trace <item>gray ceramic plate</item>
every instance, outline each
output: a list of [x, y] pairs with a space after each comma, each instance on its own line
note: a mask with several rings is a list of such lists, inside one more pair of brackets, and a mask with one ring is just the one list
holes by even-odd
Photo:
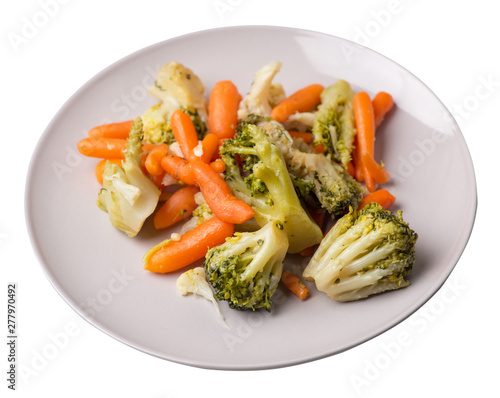
[[[366, 341], [396, 325], [422, 306], [443, 284], [457, 263], [472, 230], [476, 207], [475, 177], [469, 152], [457, 125], [443, 104], [421, 81], [400, 66], [377, 53], [339, 38], [313, 32], [285, 28], [260, 26], [216, 29], [183, 36], [150, 46], [115, 63], [90, 80], [69, 99], [44, 132], [33, 156], [27, 181], [26, 200], [27, 223], [34, 249], [50, 282], [74, 310], [97, 328], [130, 346], [155, 356], [184, 364], [214, 369], [262, 369], [292, 365], [336, 354]], [[176, 60], [191, 68], [205, 83], [208, 92], [216, 81], [231, 79], [245, 95], [257, 69], [271, 60], [280, 60], [284, 65], [274, 81], [281, 82], [289, 94], [309, 83], [333, 84], [339, 78], [349, 81], [355, 90], [363, 89], [372, 94], [382, 90], [392, 93], [397, 106], [378, 131], [376, 152], [392, 175], [392, 182], [385, 186], [398, 198], [394, 208], [403, 210], [405, 218], [418, 233], [417, 258], [409, 287], [354, 303], [336, 303], [312, 287], [311, 297], [303, 302], [287, 292], [278, 290], [272, 313], [235, 312], [221, 303], [221, 309], [231, 329], [222, 327], [209, 302], [196, 296], [181, 297], [175, 287], [176, 275], [156, 275], [143, 270], [141, 259], [145, 252], [173, 231], [157, 233], [148, 222], [138, 237], [131, 239], [112, 227], [105, 213], [98, 209], [95, 202], [99, 187], [94, 177], [95, 161], [77, 154], [76, 144], [90, 128], [101, 123], [135, 118], [156, 101], [145, 94], [160, 65]], [[289, 258], [286, 266], [297, 272], [304, 264], [302, 258]]]

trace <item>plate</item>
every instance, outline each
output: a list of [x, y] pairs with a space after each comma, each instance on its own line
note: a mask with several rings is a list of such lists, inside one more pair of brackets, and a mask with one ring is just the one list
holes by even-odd
[[[153, 45], [120, 60], [99, 73], [76, 92], [55, 116], [40, 139], [31, 161], [26, 186], [26, 217], [32, 245], [51, 284], [74, 310], [94, 326], [131, 347], [167, 360], [203, 368], [243, 370], [276, 368], [307, 362], [336, 354], [360, 344], [386, 331], [412, 314], [436, 293], [452, 271], [466, 245], [472, 229], [476, 210], [476, 186], [472, 162], [464, 139], [456, 123], [444, 105], [420, 80], [403, 68], [380, 54], [343, 39], [315, 32], [281, 27], [249, 26], [216, 29], [190, 34]], [[153, 84], [158, 68], [170, 61], [178, 61], [192, 69], [202, 80], [209, 91], [218, 80], [232, 80], [243, 95], [249, 90], [255, 70], [273, 59], [284, 64], [274, 81], [282, 83], [289, 94], [309, 83], [333, 84], [337, 79], [347, 80], [355, 90], [366, 90], [372, 95], [383, 90], [392, 94], [397, 105], [377, 132], [376, 151], [393, 177], [385, 186], [398, 198], [393, 208], [403, 210], [405, 219], [419, 235], [416, 251], [417, 258], [409, 287], [352, 303], [336, 303], [311, 285], [311, 297], [304, 302], [281, 289], [276, 292], [272, 312], [237, 312], [220, 303], [221, 310], [231, 330], [221, 325], [211, 303], [198, 296], [180, 296], [175, 287], [177, 274], [157, 275], [143, 270], [142, 256], [150, 247], [169, 236], [172, 231], [157, 233], [148, 221], [139, 235], [132, 239], [112, 227], [105, 213], [97, 208], [96, 199], [99, 187], [94, 177], [95, 160], [79, 155], [75, 146], [93, 126], [108, 122], [132, 119], [156, 102], [146, 94], [146, 87]], [[304, 266], [307, 259], [292, 256], [286, 266], [297, 273]]]

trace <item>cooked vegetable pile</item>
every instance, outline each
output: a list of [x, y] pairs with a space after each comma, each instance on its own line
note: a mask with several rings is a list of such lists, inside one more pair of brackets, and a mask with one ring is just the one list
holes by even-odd
[[[161, 274], [183, 270], [176, 283], [181, 294], [195, 293], [211, 300], [218, 311], [217, 301], [227, 301], [229, 307], [238, 310], [272, 309], [272, 295], [281, 283], [304, 301], [311, 293], [303, 280], [315, 283], [317, 289], [336, 301], [351, 301], [407, 286], [415, 258], [417, 235], [402, 218], [402, 213], [390, 211], [396, 197], [380, 186], [391, 178], [374, 152], [375, 132], [394, 105], [389, 93], [380, 92], [372, 98], [365, 91], [355, 92], [345, 80], [334, 81], [329, 85], [311, 84], [287, 96], [283, 86], [273, 81], [283, 65], [275, 60], [256, 71], [247, 95], [243, 98], [234, 83], [228, 80], [217, 81], [207, 98], [202, 80], [190, 69], [176, 62], [170, 62], [159, 70], [156, 82], [148, 91], [160, 101], [134, 120], [98, 126], [89, 131], [89, 136], [78, 143], [78, 149], [84, 155], [100, 159], [95, 168], [96, 180], [102, 185], [97, 198], [97, 205], [108, 213], [111, 224], [132, 238], [138, 234], [147, 218], [152, 217], [155, 228], [167, 234], [143, 256], [144, 269]], [[311, 259], [301, 275], [287, 271], [286, 255], [294, 253]], [[180, 233], [172, 233], [169, 228], [181, 225]]]

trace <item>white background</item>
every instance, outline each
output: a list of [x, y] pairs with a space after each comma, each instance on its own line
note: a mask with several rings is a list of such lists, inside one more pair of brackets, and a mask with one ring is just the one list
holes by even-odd
[[[93, 396], [151, 397], [234, 396], [303, 396], [354, 397], [489, 396], [497, 390], [499, 342], [498, 309], [499, 260], [491, 248], [496, 247], [497, 198], [499, 129], [496, 119], [500, 105], [500, 25], [493, 1], [367, 0], [352, 2], [335, 0], [331, 1], [196, 0], [192, 1], [85, 1], [28, 0], [21, 2], [2, 2], [0, 13], [2, 34], [0, 67], [2, 123], [0, 246], [0, 290], [1, 324], [6, 324], [7, 281], [18, 283], [18, 363], [25, 370], [17, 373], [16, 396], [88, 397]], [[63, 104], [82, 84], [111, 63], [141, 48], [172, 37], [205, 29], [233, 25], [277, 25], [315, 30], [355, 41], [386, 55], [413, 73], [428, 85], [457, 118], [473, 158], [478, 186], [479, 204], [475, 226], [468, 245], [454, 271], [441, 290], [413, 316], [377, 338], [336, 356], [301, 365], [276, 370], [245, 372], [211, 371], [172, 363], [143, 354], [109, 337], [82, 320], [60, 297], [47, 280], [30, 246], [24, 219], [24, 187], [28, 164], [35, 145], [48, 123]], [[0, 352], [1, 396], [7, 391], [7, 345], [2, 343]], [[56, 335], [65, 343], [49, 358], [39, 358]], [[31, 21], [40, 25], [36, 30], [22, 39], [23, 27]], [[489, 91], [484, 91], [484, 81], [489, 81]], [[1, 335], [8, 336], [3, 326]]]

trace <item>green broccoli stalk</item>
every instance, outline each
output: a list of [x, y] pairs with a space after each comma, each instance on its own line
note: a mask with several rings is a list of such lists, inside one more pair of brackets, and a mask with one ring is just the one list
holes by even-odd
[[209, 250], [203, 266], [207, 275], [207, 279], [213, 288], [217, 299], [228, 301], [230, 308], [241, 310], [253, 310], [264, 308], [269, 311], [271, 307], [271, 298], [275, 291], [281, 278], [283, 263], [288, 247], [288, 240], [287, 235], [278, 222], [270, 222], [255, 232], [236, 233], [233, 237], [222, 244]]
[[[256, 221], [261, 227], [270, 222], [280, 222], [287, 234], [290, 246], [288, 252], [297, 253], [306, 248], [320, 242], [323, 236], [321, 229], [314, 222], [303, 207], [298, 197], [281, 153], [277, 146], [271, 143], [265, 131], [253, 124], [244, 124], [239, 127], [236, 138], [232, 140], [226, 140], [221, 149], [221, 158], [226, 163], [225, 179], [236, 197], [244, 201], [254, 208]], [[247, 169], [252, 173], [244, 178], [238, 163], [237, 156], [242, 161], [243, 169]]]
[[124, 163], [120, 166], [107, 161], [103, 174], [103, 186], [98, 195], [97, 203], [100, 208], [108, 212], [111, 224], [131, 237], [136, 236], [148, 216], [152, 214], [156, 207], [161, 193], [149, 178], [143, 172], [141, 168], [142, 144], [142, 120], [138, 117], [132, 126], [128, 140]]
[[303, 277], [307, 280], [315, 282], [318, 289], [324, 292], [331, 298], [338, 301], [350, 301], [365, 298], [374, 294], [405, 287], [409, 285], [408, 277], [412, 269], [415, 259], [415, 246], [417, 239], [417, 234], [403, 221], [401, 211], [396, 214], [384, 209], [376, 203], [372, 202], [359, 211], [352, 210], [338, 221], [324, 238], [303, 273]]
[[321, 104], [319, 105], [313, 125], [312, 132], [314, 136], [313, 146], [323, 145], [327, 153], [331, 153], [334, 159], [346, 167], [350, 160], [354, 139], [356, 132], [354, 121], [354, 114], [352, 104], [354, 93], [349, 84], [343, 80], [338, 80], [336, 83], [324, 89], [321, 95]]

